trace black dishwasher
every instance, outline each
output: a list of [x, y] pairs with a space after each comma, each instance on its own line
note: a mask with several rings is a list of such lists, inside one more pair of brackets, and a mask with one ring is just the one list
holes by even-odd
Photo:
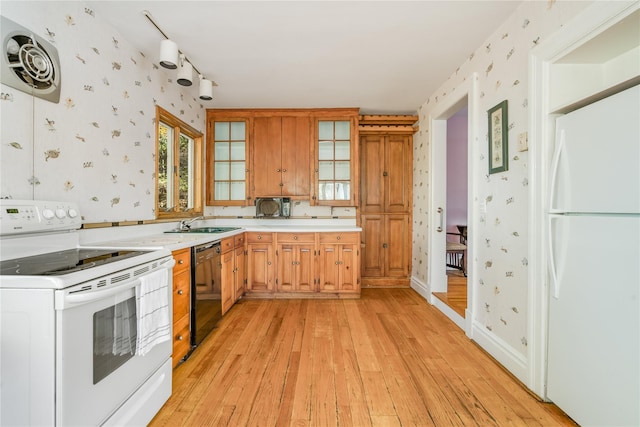
[[221, 303], [221, 254], [220, 242], [216, 241], [193, 247], [192, 252], [192, 283], [191, 296], [192, 300], [191, 323], [191, 346], [196, 348], [202, 341], [216, 326], [222, 316]]

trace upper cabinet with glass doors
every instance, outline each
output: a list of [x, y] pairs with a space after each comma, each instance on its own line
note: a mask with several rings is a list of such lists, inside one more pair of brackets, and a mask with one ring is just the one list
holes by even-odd
[[315, 169], [315, 187], [312, 198], [313, 203], [320, 205], [341, 206], [356, 206], [358, 198], [357, 174], [358, 170], [357, 163], [357, 110], [346, 110], [343, 116], [329, 116], [324, 118], [322, 114], [316, 118], [316, 151], [317, 161]]
[[247, 205], [247, 193], [248, 125], [247, 120], [234, 118], [228, 119], [216, 118], [209, 121], [207, 152], [207, 205]]

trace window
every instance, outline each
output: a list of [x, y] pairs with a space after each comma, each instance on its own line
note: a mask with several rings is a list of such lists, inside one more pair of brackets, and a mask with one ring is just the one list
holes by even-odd
[[234, 120], [216, 119], [213, 123], [213, 135], [211, 139], [214, 144], [209, 144], [208, 153], [208, 168], [213, 170], [213, 179], [208, 181], [214, 185], [208, 198], [207, 203], [213, 205], [245, 205], [247, 194], [246, 178], [247, 174], [247, 123], [243, 120]]
[[202, 163], [203, 137], [201, 133], [172, 115], [164, 109], [157, 107], [157, 193], [156, 218], [176, 218], [189, 217], [202, 214]]
[[351, 201], [351, 196], [351, 122], [347, 120], [319, 120], [318, 125], [318, 201]]

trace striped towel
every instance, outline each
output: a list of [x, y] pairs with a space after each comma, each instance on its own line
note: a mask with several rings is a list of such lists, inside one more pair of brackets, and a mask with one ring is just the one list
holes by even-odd
[[137, 330], [136, 355], [144, 356], [157, 344], [171, 339], [171, 320], [169, 302], [170, 291], [169, 286], [169, 271], [166, 269], [162, 269], [144, 276], [140, 277], [140, 284], [136, 286], [136, 306], [138, 315]]

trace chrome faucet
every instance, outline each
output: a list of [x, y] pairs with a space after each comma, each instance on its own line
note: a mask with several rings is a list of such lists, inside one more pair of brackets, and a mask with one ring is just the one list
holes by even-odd
[[198, 216], [198, 217], [182, 220], [180, 221], [179, 230], [182, 231], [186, 231], [190, 229], [192, 223], [198, 220], [203, 220], [205, 216]]

